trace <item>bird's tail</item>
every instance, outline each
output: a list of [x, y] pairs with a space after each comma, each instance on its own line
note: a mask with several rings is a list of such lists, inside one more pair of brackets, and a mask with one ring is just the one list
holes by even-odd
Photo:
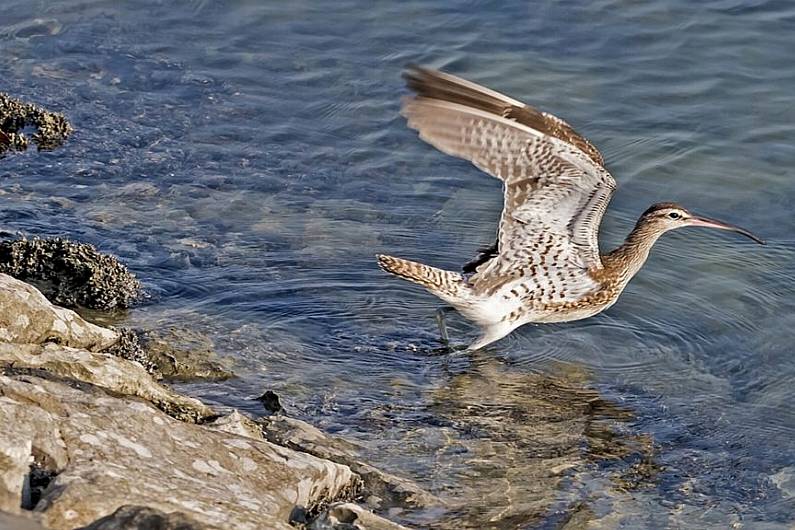
[[452, 304], [457, 305], [467, 298], [470, 289], [462, 275], [456, 272], [448, 271], [411, 261], [385, 255], [376, 255], [379, 266], [386, 271], [402, 278], [421, 285], [433, 294]]

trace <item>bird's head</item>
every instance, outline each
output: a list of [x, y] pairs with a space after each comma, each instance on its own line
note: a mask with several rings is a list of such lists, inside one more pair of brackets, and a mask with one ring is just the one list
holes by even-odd
[[692, 213], [685, 208], [675, 203], [656, 203], [649, 208], [641, 215], [640, 222], [657, 232], [662, 233], [674, 229], [691, 226], [714, 228], [731, 231], [741, 234], [763, 245], [766, 243], [746, 229], [714, 219], [701, 216]]

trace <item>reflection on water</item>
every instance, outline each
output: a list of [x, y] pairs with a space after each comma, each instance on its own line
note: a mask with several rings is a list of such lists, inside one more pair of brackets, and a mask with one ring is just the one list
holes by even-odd
[[[795, 106], [791, 49], [795, 6], [774, 0], [642, 3], [605, 0], [590, 2], [409, 2], [373, 4], [344, 0], [331, 7], [310, 2], [142, 3], [66, 0], [41, 3], [6, 0], [0, 24], [2, 90], [67, 114], [77, 130], [64, 149], [11, 155], [0, 163], [0, 230], [82, 239], [118, 256], [145, 281], [151, 303], [109, 319], [118, 325], [183, 327], [205, 335], [240, 377], [228, 382], [187, 386], [187, 390], [214, 402], [261, 413], [253, 398], [269, 388], [279, 392], [290, 412], [361, 444], [369, 461], [420, 482], [448, 503], [449, 509], [400, 513], [402, 520], [435, 527], [587, 527], [790, 528], [795, 522], [795, 415], [792, 404], [795, 253], [792, 226]], [[381, 251], [455, 269], [493, 238], [501, 202], [499, 183], [421, 143], [398, 116], [402, 66], [410, 61], [444, 67], [564, 116], [599, 146], [621, 186], [603, 222], [603, 248], [617, 244], [648, 204], [666, 199], [749, 228], [770, 242], [767, 247], [703, 230], [684, 230], [665, 236], [618, 303], [603, 315], [578, 323], [525, 327], [476, 357], [439, 355], [432, 296], [379, 272], [372, 256]], [[475, 331], [455, 316], [449, 322], [455, 341], [470, 341]]]
[[[621, 431], [621, 424], [632, 421], [632, 413], [606, 401], [596, 392], [585, 387], [586, 377], [569, 365], [568, 371], [555, 376], [517, 370], [486, 354], [473, 360], [471, 365], [453, 374], [431, 394], [427, 410], [440, 425], [426, 428], [411, 435], [424, 440], [438, 440], [432, 447], [425, 441], [423, 449], [431, 451], [435, 458], [432, 476], [444, 483], [443, 492], [454, 499], [466, 499], [466, 504], [452, 509], [443, 526], [450, 528], [481, 528], [486, 524], [494, 528], [515, 528], [519, 526], [542, 524], [547, 518], [566, 519], [584, 505], [588, 495], [568, 488], [578, 481], [577, 474], [604, 465], [604, 477], [616, 482], [612, 489], [634, 489], [652, 482], [654, 476], [642, 476], [629, 463], [633, 461], [649, 463], [653, 449], [648, 439]], [[620, 461], [613, 470], [609, 461]]]

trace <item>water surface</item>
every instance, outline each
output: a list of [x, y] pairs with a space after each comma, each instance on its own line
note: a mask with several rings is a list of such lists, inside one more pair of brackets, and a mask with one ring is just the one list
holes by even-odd
[[[554, 2], [143, 2], [1, 0], [0, 5], [0, 90], [66, 113], [78, 131], [61, 150], [10, 155], [0, 163], [0, 228], [30, 235], [71, 237], [120, 256], [146, 284], [152, 301], [117, 318], [123, 326], [183, 326], [208, 335], [239, 377], [229, 382], [187, 386], [187, 390], [214, 403], [263, 413], [253, 398], [269, 388], [281, 395], [290, 413], [360, 443], [369, 462], [416, 481], [449, 504], [449, 509], [392, 511], [398, 521], [440, 528], [639, 528], [791, 528], [795, 521], [795, 416], [792, 405], [795, 254], [792, 207], [795, 196], [795, 68], [792, 61], [795, 6], [784, 1]], [[442, 67], [567, 118], [601, 149], [620, 187], [603, 221], [602, 248], [617, 244], [651, 202], [675, 200], [696, 211], [745, 226], [770, 241], [766, 248], [730, 235], [694, 229], [664, 236], [646, 266], [612, 310], [584, 322], [524, 328], [475, 357], [440, 354], [433, 313], [439, 302], [422, 290], [379, 272], [372, 257], [379, 251], [456, 269], [493, 237], [501, 203], [498, 182], [422, 143], [398, 116], [402, 68], [408, 61]], [[455, 341], [469, 342], [476, 332], [455, 316], [449, 324]], [[604, 405], [590, 410], [582, 404], [596, 398]]]

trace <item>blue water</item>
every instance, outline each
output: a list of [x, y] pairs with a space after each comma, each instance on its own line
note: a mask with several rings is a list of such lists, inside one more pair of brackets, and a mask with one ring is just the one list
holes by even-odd
[[[89, 242], [120, 257], [144, 282], [152, 300], [116, 319], [121, 326], [177, 326], [205, 333], [239, 377], [228, 382], [188, 386], [187, 390], [216, 404], [262, 413], [252, 398], [270, 388], [281, 395], [289, 412], [360, 443], [368, 461], [417, 482], [447, 502], [471, 510], [403, 510], [396, 519], [437, 528], [558, 528], [573, 510], [595, 528], [791, 528], [795, 523], [795, 419], [792, 384], [795, 373], [795, 244], [793, 221], [795, 146], [795, 4], [782, 1], [552, 2], [153, 2], [0, 0], [0, 90], [67, 114], [77, 132], [59, 151], [14, 154], [0, 161], [0, 229], [32, 235], [63, 236]], [[694, 229], [664, 236], [649, 262], [612, 310], [584, 322], [523, 328], [474, 359], [440, 353], [433, 313], [439, 302], [422, 290], [379, 272], [372, 256], [382, 251], [456, 269], [493, 237], [501, 203], [498, 182], [422, 143], [399, 116], [400, 71], [409, 62], [439, 67], [492, 87], [565, 118], [599, 146], [620, 186], [604, 219], [601, 241], [605, 250], [619, 243], [638, 215], [652, 202], [672, 199], [696, 211], [745, 226], [769, 241], [766, 248], [727, 234]], [[532, 450], [520, 440], [497, 440], [493, 426], [474, 432], [466, 411], [480, 400], [456, 392], [479, 377], [488, 382], [504, 405], [526, 406], [522, 378], [550, 376], [593, 390], [632, 415], [632, 420], [611, 420], [618, 437], [648, 440], [646, 453], [659, 471], [640, 487], [616, 486], [615, 468], [632, 469], [631, 457], [605, 462], [583, 448], [576, 464], [540, 494], [539, 517], [504, 516], [536, 494], [514, 470]], [[468, 342], [476, 332], [458, 317], [449, 322], [455, 342]], [[498, 426], [517, 421], [493, 410]], [[516, 489], [520, 498], [485, 494]]]

